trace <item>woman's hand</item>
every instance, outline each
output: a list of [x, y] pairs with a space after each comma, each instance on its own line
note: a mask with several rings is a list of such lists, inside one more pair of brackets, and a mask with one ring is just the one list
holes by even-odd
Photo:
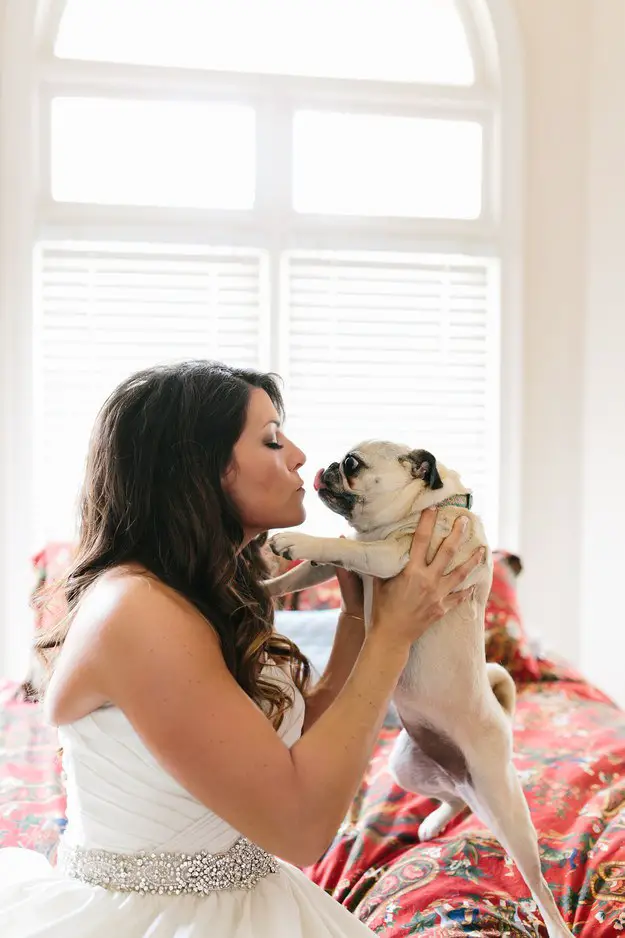
[[463, 516], [457, 520], [450, 534], [443, 540], [431, 562], [427, 563], [427, 553], [436, 522], [436, 509], [423, 511], [414, 535], [408, 563], [397, 576], [388, 580], [374, 580], [372, 629], [383, 631], [401, 647], [411, 644], [449, 611], [472, 597], [474, 588], [457, 590], [474, 569], [484, 560], [485, 548], [478, 548], [471, 557], [448, 574], [444, 573], [457, 553], [469, 520]]

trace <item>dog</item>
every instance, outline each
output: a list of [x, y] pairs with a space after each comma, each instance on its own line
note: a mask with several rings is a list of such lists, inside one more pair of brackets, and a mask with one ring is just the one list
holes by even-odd
[[472, 497], [457, 473], [438, 462], [430, 452], [382, 441], [367, 441], [355, 447], [341, 460], [316, 473], [315, 488], [324, 505], [344, 517], [356, 534], [352, 539], [315, 537], [297, 531], [275, 534], [268, 542], [274, 553], [287, 559], [306, 561], [267, 583], [268, 592], [275, 596], [313, 586], [333, 576], [337, 566], [356, 572], [364, 580], [365, 628], [371, 622], [373, 577], [389, 578], [398, 574], [408, 561], [412, 537], [423, 509], [437, 505], [437, 519], [428, 555], [429, 562], [460, 514], [468, 516], [469, 524], [454, 564], [464, 562], [477, 547], [486, 547], [485, 561], [473, 570], [461, 588], [474, 587], [474, 598], [449, 611], [412, 645], [406, 667], [400, 677], [392, 700], [403, 726], [390, 757], [390, 769], [399, 786], [438, 800], [440, 804], [422, 823], [417, 834], [422, 842], [437, 837], [452, 819], [468, 807], [484, 822], [518, 866], [546, 923], [549, 938], [572, 938], [541, 871], [538, 841], [522, 788], [512, 761], [512, 721], [515, 705], [515, 684], [505, 668], [485, 661], [484, 614], [492, 578], [492, 558], [480, 518], [471, 511]]

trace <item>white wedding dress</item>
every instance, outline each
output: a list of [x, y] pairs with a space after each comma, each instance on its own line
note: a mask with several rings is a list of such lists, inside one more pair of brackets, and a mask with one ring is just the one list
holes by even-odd
[[[156, 762], [119, 708], [105, 708], [59, 730], [67, 789], [67, 825], [55, 868], [41, 854], [17, 848], [0, 849], [0, 938], [365, 938], [373, 933], [296, 868], [265, 853], [191, 796]], [[280, 734], [289, 747], [300, 737], [305, 704], [295, 689], [295, 704], [284, 719]]]

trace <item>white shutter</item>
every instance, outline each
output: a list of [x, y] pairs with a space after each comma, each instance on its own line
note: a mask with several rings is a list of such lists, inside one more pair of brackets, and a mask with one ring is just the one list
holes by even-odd
[[158, 363], [191, 358], [211, 358], [242, 366], [265, 367], [269, 364], [266, 350], [268, 305], [267, 264], [262, 252], [254, 251], [154, 245], [69, 243], [47, 243], [40, 246], [37, 283], [38, 311], [35, 341], [37, 359], [37, 487], [41, 538], [67, 537], [73, 532], [75, 497], [80, 483], [89, 433], [98, 409], [116, 384], [134, 371]]
[[[308, 464], [304, 471], [310, 481], [314, 470], [334, 460], [363, 439], [377, 437], [431, 450], [443, 463], [457, 469], [475, 494], [476, 509], [482, 514], [492, 536], [496, 537], [499, 453], [499, 363], [498, 266], [495, 260], [452, 256], [425, 256], [378, 253], [296, 253], [285, 258], [286, 293], [283, 309], [283, 371], [287, 380], [288, 432], [308, 452]], [[307, 529], [318, 533], [338, 528], [324, 509], [310, 496]]]

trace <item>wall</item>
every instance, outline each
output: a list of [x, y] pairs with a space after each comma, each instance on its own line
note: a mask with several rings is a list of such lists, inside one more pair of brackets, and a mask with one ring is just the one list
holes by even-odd
[[[32, 291], [30, 287], [30, 259], [34, 236], [34, 198], [23, 167], [30, 160], [33, 174], [36, 166], [34, 123], [29, 97], [31, 84], [30, 32], [36, 0], [8, 0], [4, 5], [5, 20], [0, 0], [0, 63], [4, 61], [9, 43], [23, 50], [18, 74], [3, 73], [0, 89], [0, 348], [11, 349], [11, 356], [3, 356], [0, 371], [0, 675], [23, 675], [28, 655], [28, 641], [32, 620], [28, 607], [28, 597], [34, 581], [29, 561], [35, 547], [31, 540], [32, 520], [32, 475], [31, 438], [24, 438], [24, 423], [19, 416], [32, 407], [32, 374], [28, 345], [33, 307]], [[1, 458], [10, 452], [11, 458]], [[10, 28], [1, 28], [10, 22]]]
[[580, 544], [582, 520], [580, 509], [583, 393], [582, 368], [586, 296], [587, 200], [590, 59], [588, 45], [593, 0], [515, 0], [526, 60], [526, 209], [524, 317], [524, 407], [521, 540], [525, 570], [522, 587], [524, 610], [531, 628], [543, 636], [550, 645], [578, 662], [580, 651]]
[[622, 246], [625, 242], [625, 4], [611, 0], [515, 0], [526, 56], [527, 108], [525, 329], [522, 522], [521, 545], [526, 567], [522, 589], [525, 615], [531, 627], [625, 706], [625, 616], [619, 609], [624, 566], [625, 498], [619, 493], [625, 479], [625, 271]]
[[584, 334], [585, 356], [583, 380], [585, 392], [584, 408], [583, 485], [583, 552], [582, 556], [581, 637], [582, 660], [585, 671], [625, 705], [625, 616], [624, 609], [625, 557], [625, 151], [625, 4], [612, 0], [594, 0], [593, 46], [594, 64], [591, 86], [591, 125], [587, 312]]

